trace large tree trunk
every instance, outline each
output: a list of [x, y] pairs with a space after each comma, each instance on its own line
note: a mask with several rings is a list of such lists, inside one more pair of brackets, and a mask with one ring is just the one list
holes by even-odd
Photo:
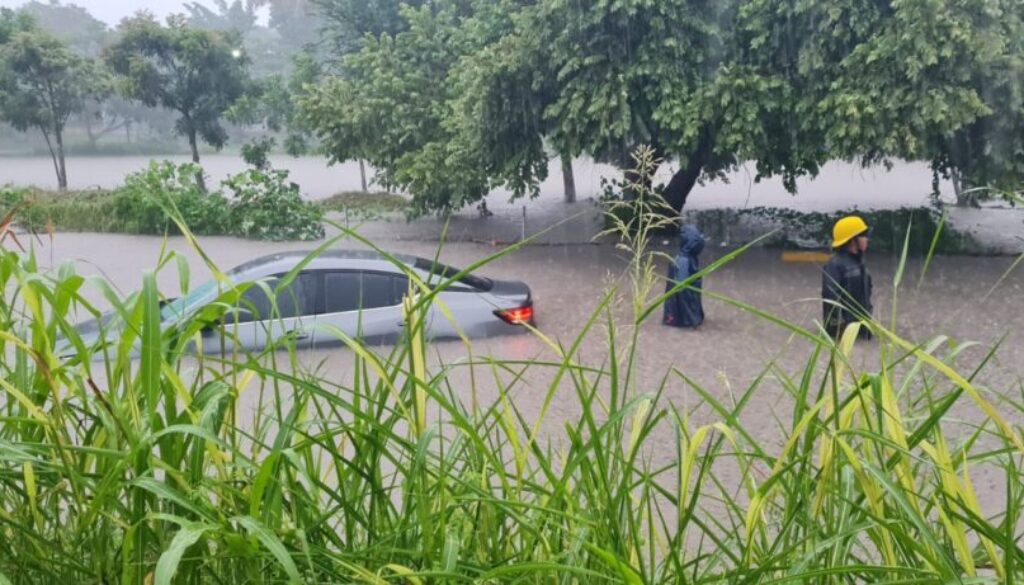
[[360, 158], [358, 161], [359, 165], [362, 190], [364, 193], [368, 191], [368, 186], [365, 169], [364, 160]]
[[566, 155], [561, 155], [561, 167], [563, 178], [565, 203], [575, 203], [577, 196], [574, 175], [572, 164], [572, 158]]
[[[198, 165], [200, 162], [200, 157], [198, 149], [196, 130], [191, 130], [188, 135], [189, 145], [191, 150], [193, 162]], [[196, 180], [198, 185], [203, 192], [207, 191], [202, 169], [200, 168], [196, 174]]]
[[682, 211], [690, 193], [700, 177], [705, 166], [711, 157], [712, 140], [705, 130], [695, 149], [687, 159], [686, 164], [675, 173], [666, 187], [664, 194], [665, 201], [678, 213]]

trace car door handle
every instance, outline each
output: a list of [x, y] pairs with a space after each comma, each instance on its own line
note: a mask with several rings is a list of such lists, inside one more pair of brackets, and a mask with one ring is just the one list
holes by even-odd
[[310, 333], [305, 331], [293, 330], [289, 332], [295, 339], [300, 340], [308, 339], [310, 337]]

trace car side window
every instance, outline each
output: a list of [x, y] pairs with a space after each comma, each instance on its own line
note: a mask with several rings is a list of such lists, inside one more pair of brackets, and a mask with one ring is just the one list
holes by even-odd
[[388, 307], [398, 305], [402, 297], [396, 294], [396, 289], [404, 291], [407, 284], [403, 277], [382, 273], [353, 271], [326, 272], [324, 280], [325, 312], [332, 313]]
[[256, 321], [274, 319], [284, 319], [316, 314], [316, 275], [299, 273], [289, 286], [278, 289], [281, 278], [275, 277], [265, 279], [264, 283], [271, 293], [276, 292], [277, 311], [274, 312], [271, 299], [264, 287], [254, 284], [243, 294], [239, 306], [238, 322]]
[[344, 272], [329, 272], [324, 276], [325, 313], [332, 313], [358, 310], [360, 299], [360, 273], [352, 271]]

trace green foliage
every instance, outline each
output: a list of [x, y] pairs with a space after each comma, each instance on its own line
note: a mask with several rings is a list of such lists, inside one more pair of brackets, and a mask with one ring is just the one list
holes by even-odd
[[[982, 388], [994, 348], [973, 372], [961, 365], [969, 347], [944, 337], [908, 341], [876, 322], [867, 323], [880, 341], [874, 360], [851, 356], [856, 330], [839, 342], [727, 298], [721, 301], [793, 334], [808, 357], [794, 372], [771, 360], [748, 384], [714, 389], [689, 376], [684, 365], [666, 372], [660, 384], [640, 381], [641, 358], [633, 349], [661, 301], [610, 286], [577, 336], [530, 361], [487, 356], [482, 374], [458, 376], [464, 365], [433, 362], [422, 331], [438, 288], [417, 281], [425, 293], [406, 302], [403, 318], [410, 332], [395, 348], [373, 348], [342, 335], [356, 374], [340, 379], [303, 370], [293, 341], [281, 341], [281, 352], [217, 356], [197, 365], [188, 348], [211, 334], [230, 335], [230, 326], [213, 326], [253, 283], [218, 282], [217, 300], [170, 326], [162, 321], [156, 273], [145, 274], [140, 292], [124, 297], [101, 279], [78, 276], [70, 266], [43, 274], [30, 255], [0, 252], [0, 319], [7, 351], [0, 353], [0, 507], [8, 537], [0, 540], [0, 574], [12, 582], [342, 583], [346, 582], [609, 583], [1010, 583], [1024, 578], [1024, 556], [1015, 540], [1023, 503], [1024, 444], [1010, 421], [1023, 414], [1018, 400]], [[539, 393], [543, 405], [569, 399], [576, 408], [556, 421], [516, 405], [524, 392]], [[766, 438], [748, 422], [766, 417], [752, 406], [761, 392], [774, 397], [777, 434]], [[71, 324], [98, 313], [97, 296], [112, 305], [112, 318], [100, 326], [95, 340]], [[659, 283], [643, 257], [631, 263], [634, 291], [652, 293]], [[698, 405], [681, 406], [669, 397], [669, 381], [683, 385]], [[158, 267], [188, 266], [170, 254], [159, 259]]]
[[28, 197], [29, 188], [17, 187], [10, 185], [0, 186], [0, 215], [6, 215], [7, 212], [16, 206], [25, 202]]
[[17, 223], [36, 232], [52, 230], [105, 232], [158, 235], [180, 233], [179, 225], [171, 218], [176, 216], [195, 233], [203, 235], [236, 235], [248, 238], [270, 240], [315, 240], [323, 237], [322, 211], [319, 205], [302, 201], [297, 184], [286, 182], [287, 171], [247, 171], [229, 178], [224, 184], [230, 195], [204, 191], [198, 179], [203, 169], [192, 163], [178, 165], [165, 161], [151, 163], [147, 169], [127, 176], [124, 185], [113, 191], [90, 191], [56, 194], [15, 187], [0, 188], [0, 212], [18, 205], [25, 204], [18, 214]]
[[407, 27], [394, 35], [366, 36], [361, 50], [345, 59], [345, 76], [329, 78], [300, 101], [308, 126], [317, 134], [323, 149], [334, 162], [361, 158], [377, 169], [376, 182], [386, 188], [397, 188], [412, 194], [416, 213], [457, 209], [480, 198], [501, 181], [493, 180], [473, 143], [461, 138], [452, 102], [459, 94], [455, 70], [460, 60], [499, 37], [502, 29], [510, 24], [508, 13], [514, 2], [479, 2], [469, 8], [455, 2], [417, 8], [406, 6], [400, 11]]
[[322, 211], [318, 206], [303, 201], [297, 184], [287, 181], [288, 172], [281, 170], [264, 171], [250, 170], [237, 174], [225, 181], [224, 185], [232, 197], [231, 211], [236, 232], [240, 236], [264, 240], [315, 240], [323, 237]]
[[[864, 218], [871, 228], [871, 249], [875, 251], [898, 252], [906, 248], [909, 254], [924, 255], [930, 251], [943, 254], [955, 254], [978, 250], [970, 236], [952, 229], [943, 219], [940, 211], [927, 207], [872, 210], [844, 210], [826, 213], [801, 211], [783, 208], [754, 207], [741, 209], [712, 209], [688, 212], [687, 217], [698, 224], [708, 234], [722, 233], [726, 226], [749, 224], [763, 226], [764, 231], [777, 230], [777, 234], [767, 239], [764, 243], [787, 248], [829, 248], [831, 229], [835, 222], [842, 217], [854, 213]], [[933, 239], [936, 245], [932, 250]]]
[[312, 0], [324, 24], [323, 29], [326, 36], [333, 44], [337, 52], [343, 55], [357, 51], [365, 40], [378, 38], [383, 35], [394, 36], [406, 30], [408, 25], [401, 13], [403, 6], [417, 8], [427, 3], [422, 0]]
[[284, 133], [284, 149], [289, 155], [297, 156], [307, 153], [309, 149], [309, 130], [298, 110], [297, 99], [305, 91], [305, 87], [316, 82], [322, 74], [322, 67], [309, 52], [303, 52], [292, 58], [292, 68], [288, 77], [281, 75], [271, 75], [255, 82], [246, 95], [237, 100], [228, 113], [229, 119], [236, 124], [247, 125], [260, 125], [267, 132]]
[[176, 209], [190, 229], [198, 234], [209, 235], [230, 233], [232, 222], [230, 203], [219, 193], [206, 193], [196, 178], [202, 173], [202, 168], [192, 163], [178, 165], [166, 161], [159, 163], [152, 161], [147, 169], [127, 176], [124, 184], [116, 193], [113, 199], [113, 214], [126, 232], [146, 234], [179, 233], [177, 226], [170, 218], [168, 209]]
[[270, 14], [269, 26], [276, 34], [280, 42], [290, 54], [308, 50], [314, 45], [319, 44], [321, 40], [319, 34], [323, 27], [323, 20], [312, 0], [253, 0], [253, 4], [260, 6], [268, 6]]
[[266, 170], [270, 168], [269, 156], [276, 143], [275, 139], [271, 137], [263, 137], [251, 141], [243, 145], [241, 149], [241, 154], [244, 161], [249, 165], [259, 170]]
[[59, 187], [66, 190], [68, 183], [63, 142], [64, 131], [70, 117], [84, 109], [90, 100], [101, 99], [109, 90], [107, 77], [93, 60], [76, 55], [61, 41], [15, 17], [0, 16], [9, 23], [0, 26], [9, 32], [0, 32], [0, 54], [0, 119], [21, 131], [36, 129], [42, 133], [52, 156]]
[[0, 8], [0, 46], [6, 43], [17, 33], [31, 31], [36, 22], [26, 13], [22, 11], [15, 11], [8, 8]]
[[76, 53], [85, 57], [98, 58], [109, 41], [111, 34], [106, 24], [92, 16], [84, 7], [72, 3], [64, 4], [59, 1], [47, 1], [32, 0], [22, 4], [18, 10], [29, 16], [44, 30], [63, 41]]
[[151, 107], [161, 107], [179, 113], [175, 128], [177, 133], [188, 138], [194, 161], [198, 162], [198, 139], [218, 149], [223, 147], [228, 137], [221, 120], [233, 103], [245, 93], [248, 85], [247, 60], [241, 52], [236, 39], [224, 33], [190, 28], [182, 19], [170, 18], [166, 26], [162, 26], [151, 17], [143, 14], [123, 22], [118, 30], [118, 40], [106, 50], [105, 59], [109, 66], [122, 77], [122, 90], [125, 96]]
[[[856, 2], [769, 0], [580, 2], [573, 0], [542, 0], [535, 2], [441, 2], [428, 8], [398, 11], [401, 21], [367, 31], [344, 64], [344, 78], [330, 81], [305, 102], [307, 115], [334, 160], [369, 159], [385, 180], [412, 193], [418, 211], [459, 208], [499, 185], [518, 195], [531, 194], [546, 176], [550, 150], [569, 157], [584, 154], [626, 169], [635, 146], [648, 143], [676, 172], [665, 188], [665, 199], [678, 211], [697, 181], [718, 179], [742, 161], [755, 161], [759, 178], [780, 175], [786, 188], [795, 191], [797, 177], [816, 174], [825, 162], [841, 158], [875, 162], [898, 158], [930, 161], [938, 174], [950, 175], [959, 191], [982, 185], [1019, 184], [1024, 162], [1020, 131], [1024, 102], [1019, 86], [1024, 74], [1024, 28], [1016, 0]], [[323, 1], [349, 11], [347, 1]]]
[[[801, 91], [794, 96], [805, 115], [791, 121], [801, 127], [813, 127], [824, 136], [828, 152], [838, 158], [858, 156], [871, 161], [891, 157], [930, 161], [937, 172], [951, 178], [958, 192], [978, 186], [1019, 184], [1024, 163], [1020, 133], [1016, 131], [1024, 111], [1018, 84], [1024, 71], [1024, 43], [1020, 42], [1024, 25], [1019, 3], [1012, 0], [952, 2], [915, 1], [872, 3], [837, 3], [819, 0], [796, 5], [782, 1], [750, 3], [744, 12], [744, 30], [749, 36], [752, 63], [761, 68], [780, 62], [788, 63], [785, 83]], [[804, 28], [827, 34], [798, 34]]]
[[183, 5], [187, 13], [188, 21], [191, 26], [202, 29], [233, 33], [245, 36], [255, 28], [258, 18], [255, 5], [251, 1], [243, 0], [214, 0], [216, 10], [197, 2], [187, 2]]

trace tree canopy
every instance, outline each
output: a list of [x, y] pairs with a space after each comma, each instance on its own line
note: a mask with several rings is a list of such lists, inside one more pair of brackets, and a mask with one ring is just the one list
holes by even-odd
[[228, 136], [221, 120], [230, 107], [245, 93], [249, 82], [246, 59], [236, 39], [228, 34], [189, 27], [183, 19], [171, 18], [164, 27], [150, 16], [141, 15], [123, 23], [118, 29], [119, 39], [106, 51], [105, 58], [110, 67], [123, 78], [122, 88], [125, 96], [151, 107], [160, 107], [177, 112], [176, 133], [187, 137], [195, 163], [199, 162], [198, 139], [218, 149], [223, 148]]
[[[751, 160], [760, 178], [778, 175], [792, 191], [799, 176], [815, 174], [830, 159], [855, 159], [868, 164], [898, 158], [930, 161], [938, 173], [950, 174], [963, 186], [1019, 181], [1022, 167], [1021, 130], [1021, 4], [1012, 0], [923, 0], [834, 2], [829, 0], [675, 0], [653, 3], [646, 0], [582, 3], [575, 0], [538, 0], [534, 2], [440, 2], [398, 10], [399, 21], [385, 17], [364, 28], [359, 49], [345, 59], [341, 75], [314, 91], [304, 102], [310, 120], [333, 159], [368, 158], [384, 179], [412, 193], [421, 210], [448, 209], [476, 200], [496, 185], [520, 195], [531, 193], [546, 175], [549, 154], [584, 155], [625, 168], [635, 147], [648, 143], [674, 172], [664, 194], [676, 209], [682, 208], [692, 187]], [[343, 0], [319, 0], [327, 13], [355, 9]], [[386, 9], [387, 1], [363, 7]], [[363, 22], [346, 11], [348, 23]]]
[[19, 11], [32, 17], [39, 27], [66, 43], [72, 50], [81, 55], [95, 58], [100, 56], [103, 49], [110, 40], [110, 31], [106, 24], [92, 16], [86, 9], [73, 3], [63, 3], [58, 0], [42, 1], [32, 0], [20, 6]]
[[376, 37], [367, 33], [363, 47], [344, 61], [344, 74], [326, 80], [301, 101], [307, 124], [317, 134], [326, 153], [334, 160], [366, 159], [378, 172], [377, 181], [386, 186], [402, 188], [416, 194], [415, 203], [420, 211], [456, 208], [483, 197], [496, 183], [479, 164], [474, 146], [463, 138], [453, 107], [459, 93], [456, 68], [462, 59], [497, 39], [510, 22], [506, 16], [515, 3], [479, 1], [468, 5], [457, 2], [441, 2], [419, 7], [403, 6], [400, 11], [408, 30]]

